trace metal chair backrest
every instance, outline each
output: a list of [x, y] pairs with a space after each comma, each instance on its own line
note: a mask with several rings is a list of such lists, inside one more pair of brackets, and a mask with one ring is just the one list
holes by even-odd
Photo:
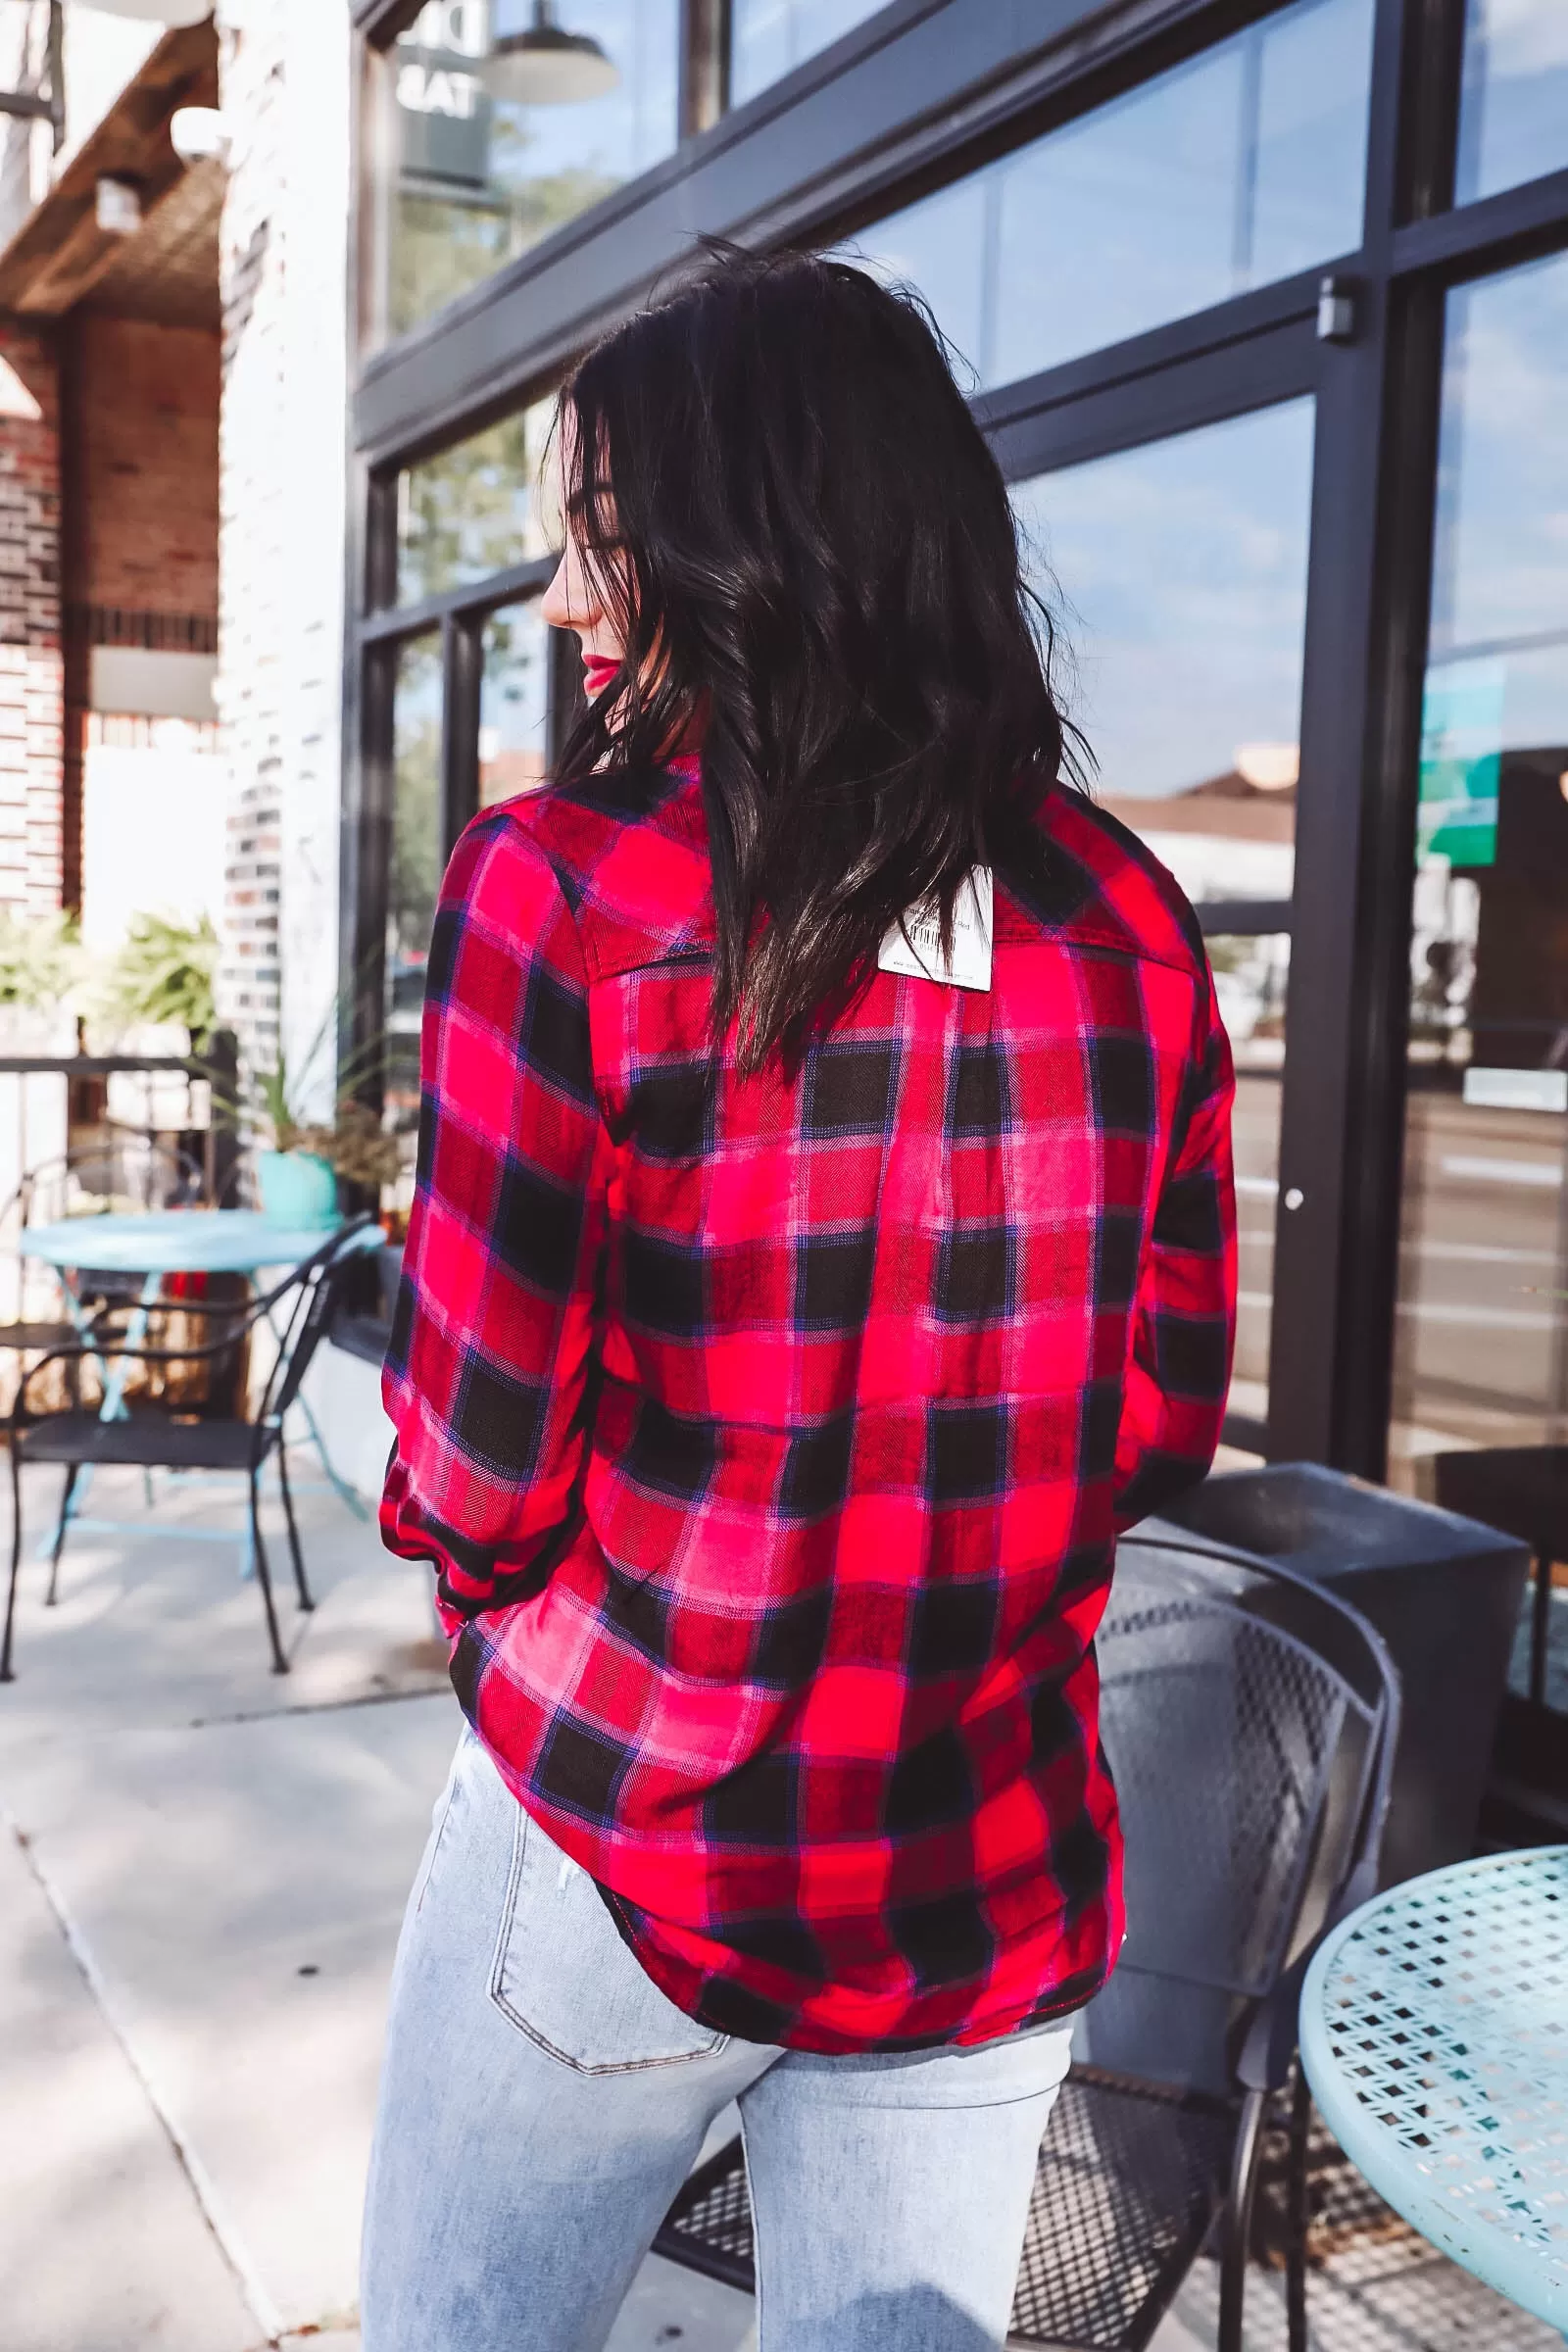
[[[0, 1322], [60, 1315], [60, 1279], [53, 1267], [20, 1256], [21, 1238], [27, 1228], [65, 1218], [118, 1210], [140, 1211], [201, 1204], [206, 1192], [202, 1164], [175, 1149], [162, 1136], [133, 1129], [111, 1129], [90, 1144], [31, 1167], [0, 1207]], [[97, 1275], [86, 1266], [80, 1272], [85, 1292], [121, 1299], [132, 1298], [140, 1285], [124, 1275]]]
[[316, 1253], [302, 1263], [258, 1310], [265, 1313], [286, 1300], [286, 1312], [275, 1360], [265, 1391], [259, 1420], [279, 1421], [297, 1399], [311, 1362], [331, 1322], [347, 1267], [363, 1247], [361, 1237], [371, 1219], [363, 1216], [334, 1233]]
[[106, 1129], [92, 1141], [33, 1169], [24, 1178], [17, 1197], [22, 1225], [30, 1226], [75, 1215], [116, 1211], [133, 1213], [202, 1205], [207, 1184], [202, 1164], [155, 1133], [132, 1129]]
[[1302, 1945], [1335, 1913], [1359, 1866], [1375, 1856], [1386, 1805], [1398, 1689], [1379, 1637], [1343, 1600], [1270, 1564], [1146, 1535], [1124, 1540], [1097, 1645], [1102, 1682], [1102, 1735], [1118, 1791], [1126, 1848], [1127, 1937], [1115, 1976], [1084, 2015], [1082, 2053], [1096, 2066], [1223, 2096], [1233, 2089], [1238, 2035]]

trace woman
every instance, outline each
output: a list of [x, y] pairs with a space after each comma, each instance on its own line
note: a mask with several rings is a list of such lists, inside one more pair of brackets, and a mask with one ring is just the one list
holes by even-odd
[[486, 812], [466, 831], [446, 879], [430, 956], [418, 1187], [385, 1388], [397, 1434], [382, 1520], [392, 1549], [433, 1561], [466, 1729], [412, 1901], [398, 1960], [366, 2246], [366, 2352], [585, 2352], [600, 2345], [662, 2215], [722, 2107], [739, 2098], [757, 2214], [761, 2352], [979, 2352], [1004, 2338], [1041, 2132], [1067, 2064], [1071, 2018], [1104, 1981], [1121, 1939], [1115, 1797], [1098, 1738], [1094, 1648], [1119, 1530], [1207, 1468], [1227, 1385], [1234, 1295], [1229, 1056], [1193, 913], [1149, 853], [1062, 779], [1064, 735], [1034, 631], [1004, 483], [920, 310], [839, 262], [723, 258], [591, 352], [563, 395], [567, 548], [544, 611], [580, 639], [589, 700], [548, 791]]

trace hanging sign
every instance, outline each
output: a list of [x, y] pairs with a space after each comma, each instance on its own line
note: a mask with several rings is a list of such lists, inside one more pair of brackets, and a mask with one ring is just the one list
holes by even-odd
[[1452, 866], [1488, 866], [1495, 861], [1506, 670], [1501, 661], [1473, 661], [1434, 666], [1428, 673], [1423, 707], [1417, 827], [1417, 858], [1422, 864], [1442, 856]]
[[489, 49], [488, 0], [429, 0], [413, 25], [397, 42], [395, 90], [401, 143], [400, 164], [405, 176], [478, 188], [488, 181], [492, 107], [477, 68]]

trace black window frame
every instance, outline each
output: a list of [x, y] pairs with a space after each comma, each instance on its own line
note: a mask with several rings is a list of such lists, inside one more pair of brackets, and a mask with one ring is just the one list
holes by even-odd
[[[1465, 0], [1376, 0], [1363, 239], [1357, 251], [976, 399], [975, 410], [1010, 478], [1079, 462], [1310, 391], [1316, 404], [1294, 908], [1210, 909], [1209, 927], [1293, 931], [1267, 1430], [1237, 1418], [1231, 1436], [1277, 1458], [1313, 1458], [1379, 1479], [1387, 1469], [1403, 1141], [1411, 899], [1421, 702], [1426, 658], [1445, 303], [1449, 288], [1568, 247], [1568, 168], [1451, 211]], [[347, 663], [344, 928], [346, 969], [364, 974], [384, 902], [392, 673], [399, 640], [438, 623], [448, 652], [443, 817], [452, 840], [471, 804], [483, 614], [544, 585], [548, 561], [394, 610], [397, 472], [536, 398], [594, 334], [642, 297], [701, 230], [754, 244], [833, 242], [1290, 5], [1276, 0], [1037, 0], [1025, 40], [1019, 13], [966, 0], [897, 0], [742, 107], [711, 120], [723, 82], [723, 0], [685, 0], [685, 131], [677, 153], [360, 367], [350, 428], [359, 491]], [[416, 0], [356, 0], [357, 37], [383, 45], [416, 13]], [[1327, 283], [1349, 310], [1349, 329], [1318, 310]], [[378, 1017], [379, 991], [362, 991], [361, 1025]]]

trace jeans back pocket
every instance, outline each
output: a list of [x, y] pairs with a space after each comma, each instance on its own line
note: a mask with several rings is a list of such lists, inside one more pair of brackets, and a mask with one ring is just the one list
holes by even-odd
[[669, 2065], [715, 2054], [726, 2046], [728, 2037], [700, 2025], [671, 2003], [646, 1974], [619, 1934], [601, 1893], [587, 1874], [566, 1858], [519, 1804], [514, 1827], [512, 1865], [491, 1977], [490, 1998], [510, 2021], [550, 2056], [583, 2074], [610, 2074]]

